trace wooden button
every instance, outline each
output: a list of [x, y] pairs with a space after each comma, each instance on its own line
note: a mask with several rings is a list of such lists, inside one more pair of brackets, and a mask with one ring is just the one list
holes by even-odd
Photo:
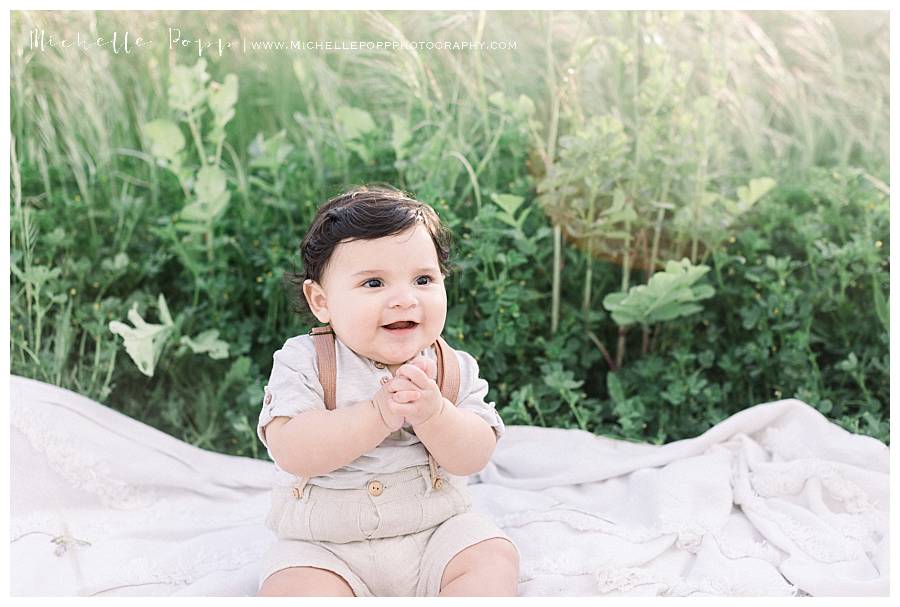
[[386, 376], [381, 378], [381, 383], [384, 384], [388, 383], [389, 382], [391, 378]]
[[368, 482], [368, 491], [370, 495], [376, 497], [381, 495], [383, 491], [383, 487], [382, 483], [376, 480]]
[[444, 481], [442, 478], [438, 477], [439, 478], [434, 479], [433, 486], [434, 489], [439, 491], [443, 488]]
[[382, 364], [384, 363], [378, 362], [376, 360], [375, 364], [376, 368], [380, 369], [384, 369], [386, 365]]
[[300, 489], [297, 487], [293, 487], [292, 492], [292, 496], [296, 499], [300, 499], [301, 495]]

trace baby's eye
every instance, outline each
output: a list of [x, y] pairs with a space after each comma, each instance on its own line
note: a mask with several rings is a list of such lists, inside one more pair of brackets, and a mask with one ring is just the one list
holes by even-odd
[[[434, 278], [429, 275], [421, 275], [416, 279], [418, 285], [423, 286], [434, 282]], [[381, 279], [369, 279], [363, 282], [363, 287], [367, 286], [374, 282], [377, 283], [382, 283]], [[424, 283], [418, 282], [423, 278], [428, 280], [429, 282]], [[381, 285], [375, 285], [368, 288], [375, 288]]]

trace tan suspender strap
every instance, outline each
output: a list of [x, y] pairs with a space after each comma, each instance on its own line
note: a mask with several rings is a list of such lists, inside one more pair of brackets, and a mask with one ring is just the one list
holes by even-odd
[[336, 356], [334, 334], [329, 324], [323, 327], [314, 327], [310, 331], [316, 350], [320, 382], [323, 388], [325, 405], [328, 410], [334, 410], [336, 405]]
[[443, 396], [456, 406], [460, 385], [460, 370], [458, 360], [454, 351], [441, 336], [438, 336], [436, 344], [438, 375], [437, 382], [440, 387]]

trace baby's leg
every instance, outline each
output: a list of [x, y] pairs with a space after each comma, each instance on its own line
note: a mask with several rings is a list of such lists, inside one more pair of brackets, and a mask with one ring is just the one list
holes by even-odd
[[355, 596], [349, 584], [339, 575], [331, 571], [323, 569], [304, 566], [281, 569], [265, 579], [259, 591], [257, 596], [286, 596], [349, 597]]
[[440, 596], [517, 596], [519, 562], [517, 549], [507, 540], [502, 538], [492, 538], [480, 542], [460, 551], [449, 562], [444, 571], [441, 583]]

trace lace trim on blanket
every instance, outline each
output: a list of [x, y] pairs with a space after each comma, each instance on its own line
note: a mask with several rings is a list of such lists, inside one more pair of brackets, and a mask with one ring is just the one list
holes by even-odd
[[13, 404], [10, 414], [10, 424], [23, 434], [35, 450], [44, 455], [49, 466], [64, 478], [75, 488], [83, 490], [97, 496], [106, 507], [124, 510], [130, 510], [142, 507], [154, 501], [156, 496], [152, 490], [142, 487], [136, 487], [110, 477], [108, 465], [102, 460], [89, 454], [69, 435], [54, 430], [54, 418], [35, 409]]
[[531, 510], [511, 513], [494, 519], [503, 528], [520, 527], [535, 523], [554, 522], [561, 522], [575, 530], [583, 532], [599, 532], [612, 535], [637, 543], [643, 543], [664, 535], [673, 534], [677, 536], [675, 542], [678, 548], [694, 553], [698, 550], [704, 535], [710, 531], [709, 526], [698, 521], [669, 519], [664, 515], [660, 517], [658, 526], [651, 528], [639, 526], [626, 528], [597, 514], [560, 504], [548, 510]]
[[[188, 585], [213, 572], [238, 570], [259, 560], [272, 543], [272, 537], [263, 537], [257, 541], [244, 543], [227, 549], [211, 549], [205, 546], [180, 553], [174, 558], [169, 551], [157, 558], [141, 557], [121, 561], [101, 569], [91, 570], [99, 577], [80, 584], [79, 595], [95, 595], [121, 588], [151, 584]], [[60, 558], [72, 549], [89, 549], [96, 541], [96, 535], [84, 536], [84, 530], [67, 535], [63, 522], [57, 517], [36, 513], [37, 514], [12, 521], [11, 541], [16, 541], [33, 534], [47, 536], [47, 549]], [[98, 525], [84, 525], [85, 530], [90, 529], [102, 534]], [[132, 521], [133, 528], [138, 522]]]
[[654, 584], [658, 586], [654, 594], [661, 596], [688, 596], [699, 594], [718, 596], [772, 596], [795, 595], [800, 590], [785, 580], [783, 585], [757, 582], [729, 577], [686, 579], [681, 576], [658, 573], [646, 568], [612, 566], [603, 557], [589, 558], [573, 550], [546, 555], [539, 560], [522, 562], [519, 582], [524, 583], [547, 576], [574, 576], [593, 575], [598, 593], [604, 594], [616, 591], [626, 593], [639, 586]]
[[829, 521], [836, 526], [841, 526], [840, 533], [824, 534], [819, 530], [767, 505], [767, 500], [756, 495], [755, 487], [751, 487], [751, 475], [745, 455], [739, 452], [735, 465], [737, 469], [736, 475], [733, 479], [734, 489], [734, 503], [740, 506], [751, 520], [757, 519], [766, 521], [777, 526], [787, 537], [809, 556], [821, 562], [832, 563], [854, 560], [860, 557], [862, 551], [871, 551], [874, 547], [873, 533], [868, 531], [878, 529], [877, 517], [866, 514], [857, 515], [856, 520], [832, 516]]
[[848, 513], [870, 513], [878, 510], [877, 501], [869, 498], [861, 487], [845, 476], [849, 470], [848, 466], [819, 459], [802, 459], [783, 463], [767, 463], [754, 469], [750, 477], [753, 488], [760, 497], [770, 497], [782, 495], [794, 495], [800, 493], [809, 479], [816, 478], [835, 500], [841, 501]]
[[[68, 433], [59, 427], [58, 419], [36, 409], [13, 404], [10, 414], [10, 425], [22, 434], [53, 470], [73, 488], [85, 491], [96, 497], [101, 504], [84, 509], [64, 510], [62, 504], [48, 504], [40, 509], [10, 519], [10, 541], [15, 542], [35, 534], [47, 537], [47, 550], [60, 557], [73, 551], [98, 549], [106, 541], [116, 541], [139, 536], [149, 528], [191, 529], [194, 535], [246, 525], [258, 525], [260, 509], [253, 506], [258, 502], [269, 502], [268, 492], [239, 503], [222, 503], [212, 512], [189, 497], [162, 497], [160, 492], [149, 487], [129, 484], [115, 478], [108, 463], [87, 451]], [[274, 539], [266, 534], [256, 541], [224, 549], [197, 548], [174, 556], [169, 551], [158, 558], [144, 557], [117, 561], [116, 566], [96, 570], [97, 577], [81, 583], [82, 594], [99, 594], [120, 588], [153, 584], [187, 585], [212, 572], [237, 570], [259, 560]], [[103, 508], [112, 510], [103, 515]]]
[[595, 574], [598, 592], [605, 593], [616, 591], [626, 592], [637, 586], [652, 584], [659, 584], [656, 592], [657, 596], [689, 596], [697, 594], [715, 596], [774, 596], [783, 595], [796, 596], [799, 589], [785, 582], [787, 586], [753, 583], [727, 578], [701, 578], [694, 580], [687, 580], [677, 576], [661, 574], [640, 568], [625, 568], [609, 567], [599, 569]]
[[216, 572], [237, 570], [260, 560], [265, 550], [271, 546], [273, 538], [269, 537], [235, 546], [227, 550], [211, 550], [203, 545], [187, 554], [182, 552], [174, 559], [171, 554], [163, 554], [162, 558], [142, 557], [131, 559], [108, 571], [105, 576], [90, 582], [83, 593], [88, 596], [95, 596], [118, 588], [151, 584], [160, 584], [184, 586], [192, 583], [203, 576]]
[[784, 556], [776, 547], [771, 545], [768, 541], [762, 540], [758, 542], [750, 538], [734, 537], [723, 531], [722, 533], [709, 534], [715, 541], [722, 555], [728, 559], [753, 558], [765, 561], [776, 567], [780, 566]]

